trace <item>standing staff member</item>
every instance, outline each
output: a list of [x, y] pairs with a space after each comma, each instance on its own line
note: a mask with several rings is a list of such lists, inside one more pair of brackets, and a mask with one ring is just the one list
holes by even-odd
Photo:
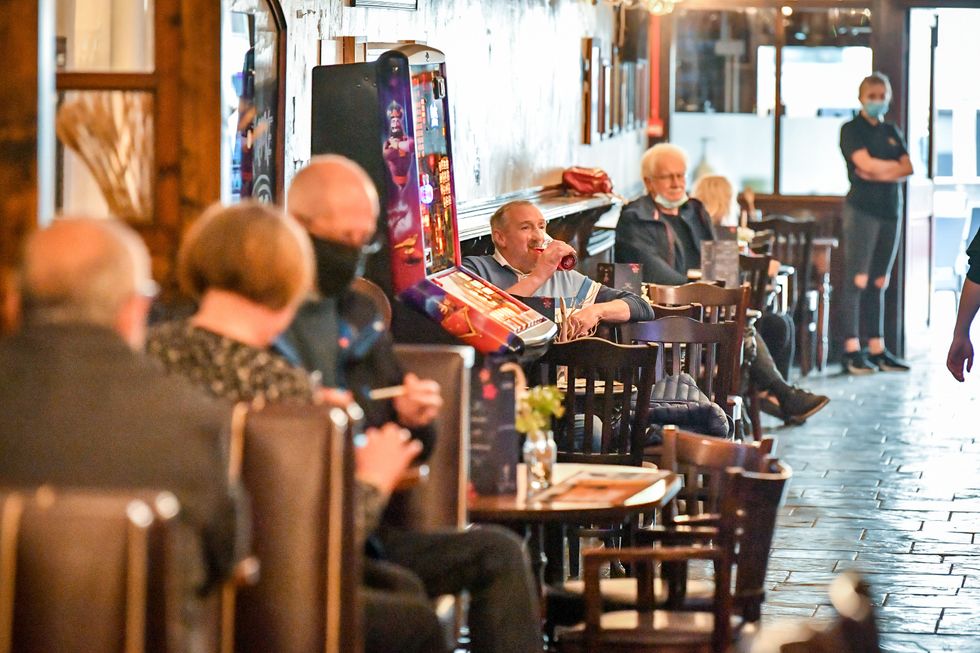
[[[841, 128], [840, 147], [846, 162], [851, 187], [844, 206], [843, 225], [845, 256], [845, 281], [842, 296], [845, 359], [843, 365], [845, 372], [860, 375], [881, 371], [907, 371], [909, 366], [886, 351], [883, 336], [883, 314], [884, 294], [895, 258], [901, 228], [902, 206], [900, 184], [913, 170], [903, 136], [896, 125], [882, 121], [891, 99], [890, 82], [886, 76], [876, 72], [862, 80], [859, 89], [861, 112]], [[867, 352], [861, 348], [860, 336], [867, 338]]]

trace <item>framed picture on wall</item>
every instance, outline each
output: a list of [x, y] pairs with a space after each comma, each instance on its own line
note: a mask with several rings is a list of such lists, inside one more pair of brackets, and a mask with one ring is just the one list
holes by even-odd
[[391, 8], [413, 10], [417, 9], [418, 0], [352, 0], [352, 6], [359, 7], [374, 7]]
[[601, 76], [599, 86], [601, 90], [600, 111], [599, 124], [602, 137], [605, 138], [613, 135], [613, 67], [609, 59], [603, 59], [601, 67]]

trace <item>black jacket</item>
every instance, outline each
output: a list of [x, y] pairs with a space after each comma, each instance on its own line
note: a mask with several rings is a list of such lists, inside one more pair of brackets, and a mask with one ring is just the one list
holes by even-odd
[[[405, 374], [395, 358], [391, 336], [381, 321], [374, 304], [368, 297], [350, 290], [339, 297], [308, 301], [301, 306], [292, 323], [275, 345], [275, 349], [292, 362], [310, 371], [320, 371], [324, 386], [344, 388], [350, 391], [365, 413], [366, 426], [378, 427], [387, 422], [397, 422], [397, 415], [391, 400], [373, 401], [367, 396], [371, 389], [400, 385]], [[423, 458], [428, 456], [434, 444], [434, 428], [412, 429], [413, 436], [423, 444]]]
[[241, 489], [228, 485], [224, 436], [230, 409], [210, 400], [178, 378], [167, 377], [150, 358], [131, 350], [118, 335], [106, 328], [79, 324], [26, 327], [24, 331], [0, 343], [0, 485], [51, 485], [99, 488], [140, 488], [169, 490], [180, 500], [183, 517], [202, 537], [208, 586], [229, 575], [236, 560], [247, 550], [248, 516]]
[[[700, 267], [700, 259], [692, 261], [687, 260], [680, 239], [687, 236], [674, 230], [662, 218], [657, 210], [652, 197], [648, 194], [628, 204], [622, 211], [616, 228], [615, 261], [622, 263], [640, 263], [643, 267], [643, 282], [667, 285], [675, 285], [687, 283], [687, 269]], [[680, 217], [689, 228], [694, 239], [690, 246], [699, 253], [701, 240], [714, 240], [713, 230], [710, 218], [700, 201], [691, 198], [680, 208]]]

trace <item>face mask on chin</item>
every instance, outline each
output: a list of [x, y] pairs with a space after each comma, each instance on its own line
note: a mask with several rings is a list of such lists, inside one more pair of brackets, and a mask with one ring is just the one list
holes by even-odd
[[656, 204], [666, 209], [677, 209], [686, 203], [689, 198], [686, 192], [677, 200], [670, 200], [658, 194], [653, 198]]
[[325, 297], [335, 297], [347, 289], [355, 278], [363, 274], [364, 264], [364, 254], [362, 249], [317, 238], [311, 237], [316, 264], [317, 285], [321, 295]]

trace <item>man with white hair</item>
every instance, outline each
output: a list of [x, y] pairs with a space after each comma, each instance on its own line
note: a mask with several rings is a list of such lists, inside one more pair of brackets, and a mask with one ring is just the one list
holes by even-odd
[[642, 264], [644, 282], [675, 285], [687, 282], [687, 270], [700, 268], [700, 242], [714, 237], [711, 219], [701, 202], [688, 196], [686, 190], [687, 156], [681, 148], [667, 143], [660, 143], [647, 150], [641, 159], [641, 173], [647, 194], [624, 207], [616, 229], [615, 258], [617, 262]]
[[0, 477], [1, 485], [41, 485], [107, 488], [150, 488], [171, 490], [180, 501], [183, 517], [200, 536], [202, 552], [199, 574], [186, 580], [200, 591], [218, 586], [247, 548], [247, 517], [238, 486], [228, 486], [222, 439], [228, 413], [177, 379], [169, 378], [142, 353], [148, 308], [157, 288], [150, 277], [150, 260], [144, 244], [134, 232], [117, 221], [67, 217], [34, 234], [28, 241], [20, 274], [24, 329], [0, 343]]
[[[700, 245], [703, 240], [714, 240], [711, 218], [701, 202], [688, 196], [686, 190], [687, 157], [683, 150], [671, 144], [663, 143], [648, 149], [641, 159], [641, 171], [648, 194], [632, 202], [624, 208], [616, 230], [616, 262], [643, 264], [643, 281], [666, 285], [678, 285], [688, 282], [687, 270], [700, 268]], [[777, 368], [764, 341], [753, 328], [747, 328], [745, 338], [758, 352], [749, 365], [750, 377], [757, 388], [765, 393], [761, 406], [763, 411], [783, 419], [786, 424], [800, 425], [828, 404], [829, 398], [789, 384]]]

